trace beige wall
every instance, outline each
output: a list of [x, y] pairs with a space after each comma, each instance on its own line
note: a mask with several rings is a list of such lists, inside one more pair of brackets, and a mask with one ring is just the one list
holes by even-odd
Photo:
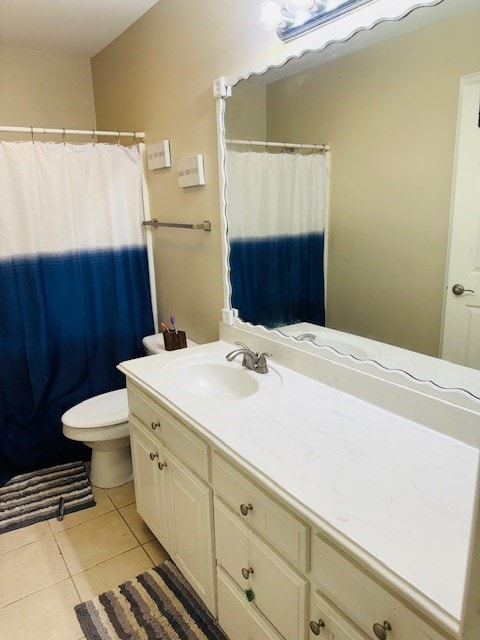
[[173, 164], [180, 158], [201, 153], [205, 156], [206, 186], [181, 190], [178, 186], [174, 168], [148, 173], [152, 216], [169, 221], [197, 222], [210, 218], [213, 226], [211, 232], [164, 229], [154, 230], [159, 309], [161, 318], [165, 320], [172, 314], [176, 316], [178, 326], [185, 329], [190, 337], [202, 342], [216, 339], [223, 300], [215, 103], [212, 94], [212, 82], [216, 77], [236, 72], [244, 67], [248, 68], [259, 52], [276, 39], [258, 26], [258, 0], [210, 0], [202, 2], [187, 0], [162, 0], [112, 44], [92, 59], [92, 68], [98, 126], [144, 129], [150, 142], [166, 138], [170, 140]]
[[263, 141], [267, 139], [267, 87], [263, 80], [259, 81], [258, 76], [253, 76], [246, 81], [240, 82], [233, 89], [234, 98], [228, 100], [225, 112], [225, 134], [227, 139], [244, 140], [252, 140]]
[[[438, 355], [442, 313], [459, 84], [460, 76], [480, 71], [480, 15], [479, 11], [460, 18], [431, 26], [326, 64], [321, 67], [268, 85], [268, 138], [332, 143], [331, 206], [327, 313], [329, 326], [433, 355]], [[301, 93], [293, 89], [301, 85]]]
[[[342, 319], [344, 328], [392, 341], [385, 330], [393, 324], [398, 328], [395, 343], [430, 353], [437, 353], [441, 304], [458, 85], [460, 74], [477, 71], [479, 66], [464, 64], [467, 54], [479, 61], [478, 43], [452, 43], [451, 34], [445, 30], [441, 44], [423, 46], [429, 53], [425, 63], [419, 64], [416, 48], [386, 60], [381, 67], [365, 51], [361, 60], [339, 81], [334, 62], [322, 76], [325, 84], [341, 103], [325, 107], [317, 137], [335, 143], [332, 186], [335, 203], [336, 228], [331, 265], [340, 289], [350, 287], [346, 304], [332, 296], [329, 313]], [[215, 112], [211, 89], [212, 79], [251, 68], [260, 55], [272, 58], [289, 47], [258, 26], [258, 0], [211, 0], [200, 2], [185, 0], [162, 0], [120, 37], [91, 61], [98, 127], [145, 129], [149, 142], [165, 138], [171, 141], [173, 161], [199, 152], [205, 155], [207, 186], [184, 190], [178, 188], [174, 168], [148, 173], [152, 215], [164, 220], [194, 222], [209, 218], [214, 225], [211, 233], [164, 229], [154, 231], [159, 308], [163, 320], [173, 313], [192, 338], [201, 341], [216, 339], [223, 300]], [[391, 92], [382, 100], [403, 104], [402, 116], [384, 121], [384, 134], [374, 139], [363, 123], [376, 120], [377, 100], [384, 93], [375, 86], [378, 80], [391, 85]], [[392, 202], [383, 186], [390, 179], [388, 169], [395, 163], [402, 167], [401, 180], [413, 197], [409, 202]], [[429, 98], [424, 104], [426, 126], [418, 127], [419, 116], [409, 108], [409, 96], [423, 91]], [[375, 225], [369, 234], [370, 246], [355, 260], [346, 258], [371, 221]], [[414, 163], [428, 167], [432, 155], [441, 166], [440, 177], [431, 171], [419, 179]], [[374, 172], [380, 189], [372, 208], [372, 188], [362, 189], [366, 175]], [[372, 330], [377, 298], [387, 302], [380, 318], [381, 331]], [[384, 283], [403, 279], [402, 294], [394, 295]], [[412, 72], [407, 85], [396, 85], [396, 77], [407, 68]], [[390, 230], [390, 244], [382, 242], [380, 232], [387, 223]], [[377, 166], [365, 164], [366, 156], [383, 158]], [[417, 152], [422, 141], [426, 141], [431, 152]], [[353, 141], [352, 153], [342, 154], [342, 147]], [[341, 128], [335, 112], [340, 110], [346, 129]], [[302, 130], [293, 128], [290, 138], [298, 138]], [[421, 324], [414, 328], [411, 318], [419, 315]], [[441, 133], [429, 123], [434, 120], [441, 123]], [[479, 20], [466, 25], [471, 34]], [[310, 104], [314, 118], [318, 116], [315, 103]], [[356, 318], [355, 325], [347, 323], [346, 318]], [[353, 202], [350, 193], [362, 195]], [[295, 117], [295, 124], [301, 127], [301, 118]], [[313, 96], [318, 91], [312, 79]], [[343, 185], [335, 176], [343, 174]], [[402, 252], [391, 249], [402, 244]], [[361, 311], [352, 311], [359, 302]], [[378, 274], [386, 274], [381, 283]], [[364, 287], [372, 280], [373, 288]]]
[[[0, 85], [1, 89], [0, 110], [0, 124], [11, 126], [34, 126], [38, 127], [92, 129], [96, 127], [92, 78], [89, 58], [69, 55], [0, 46]], [[2, 134], [2, 139], [29, 139], [30, 136], [23, 136], [19, 134]]]

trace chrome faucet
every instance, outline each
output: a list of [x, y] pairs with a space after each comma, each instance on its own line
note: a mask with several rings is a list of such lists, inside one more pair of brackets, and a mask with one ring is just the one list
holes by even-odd
[[266, 357], [272, 355], [269, 353], [263, 353], [259, 354], [254, 352], [246, 345], [240, 342], [234, 342], [242, 348], [233, 351], [226, 355], [227, 361], [232, 362], [238, 355], [243, 355], [242, 366], [243, 366], [260, 374], [268, 373], [268, 367]]

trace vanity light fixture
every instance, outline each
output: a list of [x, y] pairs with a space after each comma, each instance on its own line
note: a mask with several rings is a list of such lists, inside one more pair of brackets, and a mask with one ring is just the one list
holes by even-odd
[[266, 0], [260, 4], [260, 24], [267, 30], [276, 30], [279, 37], [282, 41], [287, 41], [311, 31], [319, 26], [372, 1], [373, 0], [286, 0], [280, 4], [274, 0]]

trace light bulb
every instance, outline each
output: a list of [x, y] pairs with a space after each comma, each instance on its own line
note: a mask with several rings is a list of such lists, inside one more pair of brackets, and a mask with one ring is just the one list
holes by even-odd
[[280, 6], [272, 0], [266, 0], [260, 4], [260, 15], [259, 22], [264, 29], [272, 31], [283, 24], [284, 20]]

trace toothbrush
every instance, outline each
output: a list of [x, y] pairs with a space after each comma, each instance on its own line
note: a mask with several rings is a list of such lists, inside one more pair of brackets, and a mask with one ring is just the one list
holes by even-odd
[[172, 326], [174, 332], [177, 333], [177, 328], [176, 330], [175, 324], [176, 320], [174, 316], [171, 316], [170, 318], [170, 322]]

